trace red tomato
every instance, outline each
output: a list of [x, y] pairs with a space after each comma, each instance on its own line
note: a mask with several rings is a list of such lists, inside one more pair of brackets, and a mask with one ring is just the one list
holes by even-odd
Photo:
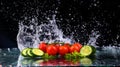
[[60, 46], [59, 49], [59, 54], [62, 56], [69, 52], [69, 51], [68, 47], [64, 46]]
[[59, 50], [60, 44], [55, 44], [56, 47], [59, 52]]
[[72, 44], [75, 45], [79, 47], [81, 49], [82, 48], [82, 44], [81, 44], [77, 42], [77, 43]]
[[80, 48], [78, 46], [74, 45], [73, 44], [70, 48], [70, 53], [75, 52], [75, 51], [80, 52]]
[[44, 42], [43, 42], [39, 44], [39, 49], [40, 49], [45, 52], [46, 52], [46, 50], [47, 44]]
[[59, 50], [60, 44], [58, 43], [52, 43], [49, 45], [54, 45], [57, 49], [58, 52]]
[[68, 52], [70, 52], [70, 44], [69, 43], [65, 43], [64, 46], [66, 46], [68, 48]]
[[52, 45], [49, 45], [46, 50], [46, 52], [50, 55], [56, 55], [58, 51], [56, 46]]
[[64, 46], [68, 47], [69, 48], [70, 48], [70, 44], [68, 43], [64, 43]]

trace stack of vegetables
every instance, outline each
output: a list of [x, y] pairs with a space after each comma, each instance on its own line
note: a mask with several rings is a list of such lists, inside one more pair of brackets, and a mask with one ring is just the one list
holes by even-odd
[[94, 46], [88, 45], [81, 45], [81, 44], [77, 42], [73, 44], [65, 43], [49, 43], [41, 42], [38, 47], [39, 48], [24, 48], [26, 49], [22, 50], [21, 55], [25, 57], [36, 58], [36, 57], [39, 58], [49, 58], [47, 59], [52, 58], [56, 58], [63, 57], [67, 59], [76, 58], [86, 57], [93, 56], [95, 54], [96, 50]]

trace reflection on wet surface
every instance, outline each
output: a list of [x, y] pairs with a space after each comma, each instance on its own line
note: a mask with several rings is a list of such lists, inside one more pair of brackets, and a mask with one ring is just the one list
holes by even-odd
[[18, 49], [16, 48], [0, 49], [0, 65], [4, 67], [5, 66], [14, 66], [12, 67], [17, 66], [22, 66], [22, 67], [26, 66], [24, 67], [29, 66], [119, 66], [120, 64], [120, 59], [119, 55], [120, 57], [119, 51], [120, 53], [120, 48], [118, 47], [109, 47], [111, 46], [107, 47], [97, 48], [96, 56], [94, 57], [87, 57], [79, 59], [69, 60], [62, 58], [57, 59], [53, 59], [47, 60], [49, 59], [43, 59], [45, 60], [38, 58], [24, 58], [21, 56], [19, 56], [20, 53]]

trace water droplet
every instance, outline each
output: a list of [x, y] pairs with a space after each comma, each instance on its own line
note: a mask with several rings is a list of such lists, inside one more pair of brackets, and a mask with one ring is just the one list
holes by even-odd
[[95, 6], [97, 6], [96, 2], [94, 5]]

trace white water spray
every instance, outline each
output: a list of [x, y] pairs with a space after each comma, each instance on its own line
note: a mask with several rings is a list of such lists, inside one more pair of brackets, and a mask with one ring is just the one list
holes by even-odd
[[92, 30], [91, 33], [90, 37], [89, 35], [89, 40], [87, 44], [90, 45], [97, 47], [96, 46], [96, 41], [100, 35], [98, 31], [96, 31]]
[[56, 23], [56, 21], [55, 16], [57, 15], [53, 15], [52, 18], [53, 19], [47, 18], [48, 22], [48, 24], [44, 23], [43, 23], [39, 25], [38, 26], [39, 21], [38, 23], [36, 16], [35, 18], [32, 18], [32, 20], [29, 20], [28, 24], [25, 24], [27, 19], [27, 17], [25, 18], [26, 20], [20, 22], [19, 25], [19, 31], [17, 37], [18, 49], [19, 47], [20, 51], [24, 49], [25, 48], [29, 47], [34, 48], [38, 47], [39, 43], [42, 41], [49, 43], [56, 42], [64, 42], [73, 43], [74, 40], [72, 40], [72, 36], [69, 38], [64, 36], [63, 32], [61, 32], [63, 31], [59, 29]]

